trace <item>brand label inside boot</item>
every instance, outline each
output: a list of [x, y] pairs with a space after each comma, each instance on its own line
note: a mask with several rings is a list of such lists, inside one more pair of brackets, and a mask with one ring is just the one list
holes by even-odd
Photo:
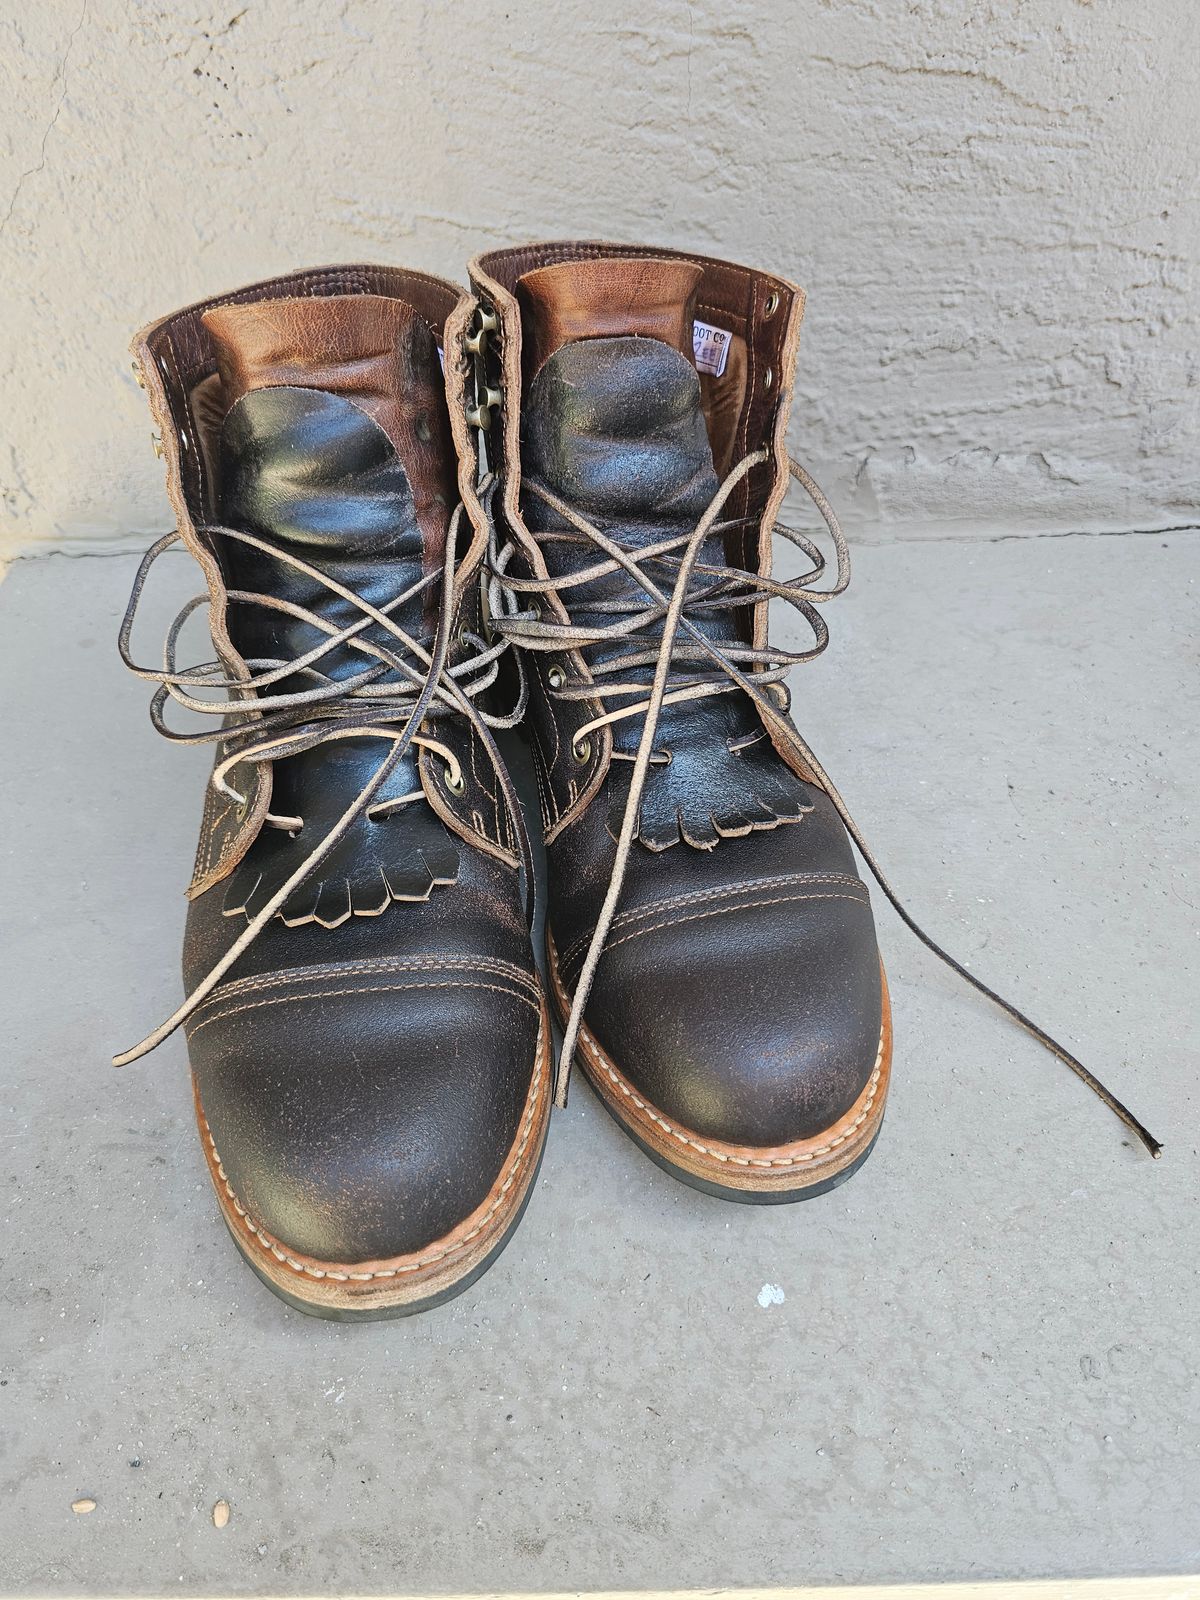
[[699, 371], [718, 377], [722, 376], [725, 370], [731, 337], [731, 332], [695, 319], [693, 330], [693, 346], [695, 363]]

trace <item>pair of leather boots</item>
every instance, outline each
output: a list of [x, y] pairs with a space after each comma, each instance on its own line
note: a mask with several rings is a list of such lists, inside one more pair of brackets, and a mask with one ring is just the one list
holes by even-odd
[[[186, 1025], [203, 1150], [229, 1232], [267, 1286], [303, 1311], [339, 1319], [400, 1315], [460, 1292], [494, 1260], [521, 1218], [574, 1056], [606, 1108], [652, 1159], [694, 1186], [737, 1201], [798, 1201], [846, 1179], [869, 1154], [885, 1112], [891, 1060], [890, 1014], [868, 892], [855, 867], [844, 804], [791, 721], [783, 676], [826, 642], [819, 605], [848, 582], [845, 543], [823, 495], [785, 451], [803, 293], [781, 277], [670, 250], [572, 242], [499, 250], [470, 264], [471, 293], [416, 271], [340, 266], [277, 278], [176, 312], [137, 336], [135, 366], [157, 422], [177, 528], [147, 554], [121, 634], [126, 663], [157, 685], [151, 714], [171, 738], [215, 742], [183, 949], [187, 1002], [122, 1063]], [[171, 627], [163, 669], [137, 668], [129, 655], [133, 616], [151, 563], [179, 539], [200, 565], [208, 586]], [[546, 988], [531, 948], [533, 868], [525, 821], [500, 742], [518, 725], [532, 752], [547, 863]], [[776, 520], [792, 476], [808, 490], [834, 536], [838, 573], [823, 585], [818, 546]], [[215, 660], [181, 668], [178, 639], [190, 613], [206, 606]], [[770, 600], [782, 601], [809, 629], [806, 646], [787, 650], [767, 638]], [[219, 719], [199, 734], [168, 729], [172, 703]], [[788, 540], [799, 575], [772, 576], [771, 536]], [[551, 1015], [566, 1027], [556, 1072]]]

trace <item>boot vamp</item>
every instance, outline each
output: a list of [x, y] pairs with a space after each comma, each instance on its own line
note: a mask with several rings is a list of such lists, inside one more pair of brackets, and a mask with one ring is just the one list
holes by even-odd
[[[295, 1250], [324, 1261], [353, 1262], [410, 1254], [443, 1237], [484, 1203], [523, 1131], [541, 1024], [538, 986], [515, 873], [478, 852], [464, 851], [456, 883], [420, 905], [394, 903], [380, 916], [352, 916], [333, 931], [312, 920], [294, 928], [274, 918], [188, 1025], [189, 1052], [199, 1100], [233, 1192], [258, 1225]], [[224, 915], [217, 890], [191, 904], [185, 945], [185, 978], [195, 982], [245, 925], [244, 915]]]

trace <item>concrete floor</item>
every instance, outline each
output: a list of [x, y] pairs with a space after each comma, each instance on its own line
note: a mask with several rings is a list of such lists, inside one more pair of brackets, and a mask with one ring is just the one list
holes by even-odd
[[[623, 1138], [581, 1085], [553, 1127], [542, 1179], [522, 1229], [495, 1271], [453, 1305], [409, 1322], [342, 1328], [290, 1313], [251, 1278], [220, 1225], [193, 1128], [182, 1039], [118, 1074], [106, 1062], [176, 1003], [179, 934], [206, 757], [170, 751], [149, 729], [144, 688], [122, 674], [112, 643], [134, 563], [122, 557], [21, 561], [0, 587], [0, 659], [7, 691], [0, 793], [3, 882], [1, 1144], [5, 1184], [0, 1326], [0, 1585], [6, 1593], [342, 1593], [689, 1587], [1198, 1570], [1200, 1564], [1200, 1296], [1197, 1241], [1197, 682], [1193, 660], [1200, 538], [1181, 534], [869, 546], [856, 555], [856, 586], [830, 613], [834, 645], [796, 680], [798, 715], [915, 911], [943, 939], [1078, 1049], [1167, 1144], [1154, 1164], [1076, 1080], [934, 963], [886, 912], [879, 918], [895, 1003], [897, 1048], [892, 1104], [876, 1154], [845, 1188], [798, 1208], [738, 1208], [681, 1188]], [[165, 586], [191, 593], [192, 569], [180, 560]], [[233, 1508], [223, 1532], [209, 1518], [219, 1497]], [[140, 652], [155, 659], [160, 635], [149, 625]]]

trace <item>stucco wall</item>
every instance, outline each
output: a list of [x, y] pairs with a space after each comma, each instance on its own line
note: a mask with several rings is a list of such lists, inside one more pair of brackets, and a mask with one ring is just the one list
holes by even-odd
[[147, 415], [124, 351], [131, 330], [149, 318], [207, 293], [282, 269], [340, 259], [399, 261], [455, 275], [473, 249], [532, 236], [582, 234], [664, 241], [768, 265], [803, 282], [810, 297], [793, 439], [866, 537], [1185, 525], [1194, 520], [1200, 397], [1194, 267], [1200, 235], [1194, 178], [1200, 163], [1200, 22], [1191, 0], [800, 0], [498, 1], [419, 5], [386, 0], [197, 0], [139, 4], [110, 0], [1, 0], [0, 284], [4, 284], [1, 548], [142, 538], [168, 521]]

